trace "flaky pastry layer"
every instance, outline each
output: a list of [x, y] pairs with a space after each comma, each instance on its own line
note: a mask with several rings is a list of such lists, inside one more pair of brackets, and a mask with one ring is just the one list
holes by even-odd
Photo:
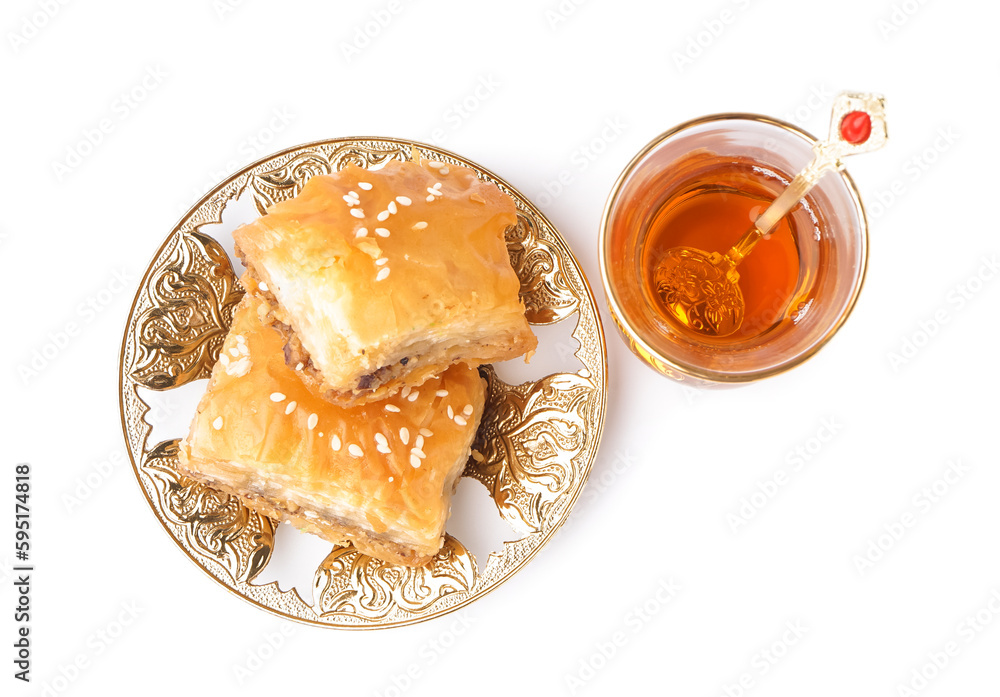
[[510, 264], [504, 234], [517, 221], [515, 203], [494, 185], [481, 180], [472, 169], [424, 161], [419, 164], [392, 160], [374, 172], [351, 165], [334, 174], [311, 177], [296, 198], [273, 205], [265, 216], [234, 231], [238, 252], [247, 268], [243, 283], [256, 300], [261, 317], [283, 333], [289, 366], [303, 365], [302, 376], [318, 393], [339, 404], [357, 404], [394, 394], [406, 386], [415, 387], [457, 362], [474, 365], [510, 359], [533, 351], [537, 343], [526, 320], [519, 296], [520, 283]]
[[468, 457], [484, 404], [484, 384], [476, 369], [456, 365], [416, 390], [405, 390], [385, 401], [347, 408], [339, 407], [313, 393], [284, 361], [281, 335], [258, 321], [254, 300], [247, 296], [237, 307], [232, 325], [187, 438], [181, 446], [180, 468], [185, 474], [242, 499], [249, 506], [269, 516], [289, 521], [336, 544], [351, 542], [363, 553], [393, 562], [411, 565], [426, 563], [441, 547], [452, 492]]

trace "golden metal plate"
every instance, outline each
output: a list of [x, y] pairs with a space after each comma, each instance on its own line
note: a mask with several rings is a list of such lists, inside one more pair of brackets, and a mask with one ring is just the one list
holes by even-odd
[[[167, 237], [147, 269], [131, 307], [120, 353], [120, 407], [123, 430], [137, 480], [154, 514], [179, 547], [211, 577], [247, 601], [283, 617], [315, 625], [349, 629], [385, 628], [423, 621], [463, 607], [502, 584], [534, 556], [565, 521], [586, 480], [600, 441], [606, 409], [606, 348], [595, 301], [580, 266], [560, 234], [531, 203], [496, 175], [455, 154], [423, 144], [385, 138], [351, 138], [316, 142], [286, 150], [246, 167], [216, 187], [190, 210]], [[180, 475], [176, 468], [178, 438], [149, 444], [152, 427], [145, 418], [151, 407], [139, 396], [139, 387], [163, 392], [209, 376], [243, 291], [222, 245], [199, 228], [221, 222], [225, 206], [247, 192], [261, 214], [273, 203], [295, 196], [310, 176], [336, 171], [350, 163], [375, 170], [391, 159], [409, 160], [418, 152], [421, 157], [467, 166], [511, 196], [518, 207], [518, 224], [505, 233], [509, 254], [519, 278], [528, 320], [536, 325], [576, 321], [573, 337], [581, 344], [576, 354], [584, 368], [574, 373], [558, 373], [520, 385], [505, 384], [488, 365], [481, 369], [488, 382], [487, 405], [475, 447], [482, 459], [470, 459], [463, 474], [485, 484], [500, 516], [522, 535], [488, 557], [482, 569], [460, 541], [449, 535], [435, 560], [416, 570], [363, 556], [351, 547], [336, 548], [324, 559], [316, 559], [311, 604], [294, 589], [282, 592], [275, 581], [262, 586], [252, 583], [272, 558], [276, 523], [230, 497]]]

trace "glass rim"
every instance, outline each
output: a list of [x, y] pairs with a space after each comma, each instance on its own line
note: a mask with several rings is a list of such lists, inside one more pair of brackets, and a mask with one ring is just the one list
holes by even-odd
[[[686, 376], [714, 383], [729, 384], [747, 383], [778, 375], [800, 365], [815, 355], [838, 331], [853, 311], [867, 275], [869, 234], [867, 213], [854, 180], [844, 167], [835, 171], [841, 177], [859, 215], [860, 273], [844, 311], [817, 341], [805, 351], [793, 358], [760, 370], [735, 374], [704, 368], [666, 355], [652, 346], [632, 325], [629, 314], [623, 311], [616, 290], [611, 283], [607, 248], [611, 211], [625, 182], [644, 158], [667, 140], [686, 130], [709, 123], [729, 121], [744, 121], [768, 124], [790, 133], [813, 145], [819, 141], [812, 134], [798, 126], [777, 118], [749, 112], [726, 112], [702, 116], [685, 121], [659, 134], [646, 144], [627, 164], [617, 178], [607, 198], [602, 215], [599, 236], [599, 262], [606, 299], [616, 325], [634, 345], [638, 345], [651, 356]], [[662, 375], [664, 373], [643, 356], [636, 357]]]

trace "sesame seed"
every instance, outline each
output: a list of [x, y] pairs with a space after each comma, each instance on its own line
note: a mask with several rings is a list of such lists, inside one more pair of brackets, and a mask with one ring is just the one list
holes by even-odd
[[229, 349], [229, 353], [234, 357], [238, 357], [240, 356], [240, 352], [237, 347], [232, 347]]
[[371, 184], [367, 182], [359, 182], [358, 185], [362, 190], [366, 190], [367, 191], [372, 189], [372, 184]]
[[342, 444], [340, 439], [335, 433], [331, 438], [331, 448], [335, 451], [340, 451]]
[[307, 426], [309, 430], [313, 430], [318, 423], [318, 415], [315, 413], [313, 413], [308, 417]]
[[428, 160], [427, 165], [435, 169], [439, 169], [440, 167], [444, 166], [444, 163], [439, 161], [429, 161]]
[[387, 267], [381, 269], [378, 273], [376, 277], [376, 281], [381, 281], [388, 277], [390, 273], [390, 269]]
[[366, 227], [360, 227], [356, 232], [356, 238], [359, 238], [366, 237], [368, 233], [368, 231]]
[[416, 456], [422, 459], [426, 458], [426, 454], [420, 449], [418, 448], [414, 448], [412, 449], [411, 450], [411, 454]]
[[324, 433], [323, 432], [319, 432], [318, 436], [319, 438], [323, 438], [324, 437]]
[[259, 289], [264, 292], [269, 292], [269, 288], [265, 282], [259, 282], [258, 285]]
[[398, 406], [391, 404], [386, 404], [385, 407], [385, 411], [390, 412], [396, 413], [400, 412], [400, 408]]
[[300, 371], [303, 369], [304, 365], [302, 362], [299, 362], [296, 366], [295, 370]]
[[457, 415], [454, 417], [454, 421], [457, 425], [462, 426], [466, 426], [467, 422], [465, 418], [461, 415]]
[[271, 401], [275, 402], [279, 402], [283, 401], [287, 397], [283, 393], [277, 392], [273, 392], [270, 396]]
[[433, 195], [428, 195], [425, 200], [428, 202], [431, 202], [435, 200], [435, 196]]
[[362, 209], [358, 208], [351, 208], [350, 212], [353, 217], [360, 218], [364, 218], [364, 213]]
[[388, 441], [385, 435], [381, 433], [375, 433], [374, 439], [378, 445], [388, 446]]
[[426, 189], [429, 194], [434, 196], [439, 195], [439, 193], [436, 188], [429, 187]]
[[419, 468], [422, 464], [420, 458], [412, 454], [409, 459], [411, 466], [415, 468]]
[[235, 340], [238, 345], [242, 345], [245, 344], [246, 338], [242, 335], [235, 335]]
[[402, 397], [406, 398], [411, 391], [411, 389], [412, 389], [410, 385], [405, 385], [402, 390], [401, 395]]
[[473, 448], [472, 453], [473, 459], [477, 462], [482, 462], [486, 459], [481, 452]]
[[427, 437], [429, 437], [433, 436], [433, 432], [426, 428], [421, 428], [419, 431], [420, 435]]
[[288, 415], [292, 413], [296, 408], [297, 404], [297, 402], [293, 400], [293, 401], [289, 402], [285, 410], [285, 414]]
[[444, 389], [441, 389], [436, 392], [436, 396], [439, 397], [445, 397], [449, 394], [448, 390]]
[[219, 357], [220, 362], [225, 366], [229, 364], [230, 360], [229, 356], [224, 353], [222, 353]]
[[410, 198], [405, 196], [397, 196], [395, 200], [401, 205], [405, 206], [409, 206], [412, 202]]
[[375, 229], [375, 234], [381, 237], [386, 237], [390, 236], [390, 231], [385, 228], [379, 227]]
[[220, 430], [223, 426], [223, 417], [219, 415], [212, 423], [213, 428], [216, 430]]
[[348, 447], [348, 451], [352, 456], [357, 457], [361, 457], [365, 454], [362, 449], [359, 445], [351, 443]]
[[388, 263], [388, 259], [383, 257], [384, 258], [377, 259], [375, 262], [376, 266], [382, 266], [387, 263]]
[[237, 346], [238, 353], [244, 356], [249, 355], [249, 349], [245, 343], [239, 343]]
[[474, 409], [472, 405], [471, 404], [467, 404], [463, 409], [463, 413], [465, 416], [469, 416], [473, 414]]
[[394, 477], [390, 476], [388, 479], [388, 482], [392, 483], [394, 481]]
[[377, 216], [377, 220], [381, 222], [387, 220], [389, 216], [389, 212], [387, 210], [385, 211], [381, 211]]
[[359, 201], [356, 199], [348, 195], [344, 195], [342, 198], [347, 204], [349, 206], [353, 206], [358, 205]]
[[387, 209], [390, 214], [396, 214], [398, 211], [397, 205], [396, 205], [395, 201], [390, 201], [387, 206]]
[[424, 221], [420, 221], [416, 223], [412, 226], [413, 231], [414, 230], [422, 230], [426, 228], [427, 228], [428, 224]]
[[413, 402], [417, 399], [419, 395], [419, 391], [414, 391], [407, 397], [408, 401]]
[[415, 447], [418, 449], [422, 449], [424, 442], [424, 436], [422, 435], [418, 435], [415, 441]]
[[447, 414], [449, 419], [453, 419], [455, 415], [453, 409], [451, 405], [447, 405]]
[[442, 183], [440, 182], [438, 182], [433, 185], [433, 189], [438, 190], [440, 190], [442, 187]]
[[359, 194], [353, 190], [348, 192], [347, 196], [351, 197], [356, 200], [359, 200]]
[[385, 454], [391, 454], [391, 448], [387, 445], [384, 446], [380, 444], [376, 446], [376, 450], [380, 453]]
[[405, 427], [400, 427], [399, 434], [400, 438], [404, 445], [408, 444], [409, 440], [409, 430]]
[[445, 175], [449, 174], [450, 171], [448, 167], [442, 167], [439, 171], [440, 175]]
[[242, 356], [239, 360], [235, 361], [225, 367], [227, 375], [237, 377], [241, 377], [247, 374], [251, 368], [252, 365], [248, 356]]

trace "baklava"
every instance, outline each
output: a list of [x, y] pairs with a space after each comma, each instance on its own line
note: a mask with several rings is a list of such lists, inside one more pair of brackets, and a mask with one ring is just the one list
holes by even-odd
[[295, 198], [272, 205], [263, 217], [234, 231], [237, 251], [247, 268], [244, 285], [257, 302], [258, 317], [281, 332], [285, 359], [316, 392], [335, 404], [351, 405], [384, 398], [407, 386], [416, 387], [455, 364], [479, 365], [532, 353], [536, 344], [519, 297], [520, 283], [509, 261], [504, 232], [518, 221], [512, 199], [468, 168], [426, 160], [419, 163], [392, 160], [376, 171], [349, 165], [335, 174], [312, 176]]
[[383, 401], [347, 408], [336, 406], [315, 394], [303, 383], [298, 372], [285, 364], [282, 337], [257, 319], [254, 300], [245, 298], [235, 312], [233, 323], [180, 454], [180, 472], [218, 490], [240, 497], [248, 506], [276, 520], [286, 520], [339, 546], [350, 542], [363, 553], [388, 561], [414, 566], [428, 562], [441, 547], [453, 490], [468, 458], [484, 405], [484, 382], [475, 367], [453, 365], [441, 375]]

